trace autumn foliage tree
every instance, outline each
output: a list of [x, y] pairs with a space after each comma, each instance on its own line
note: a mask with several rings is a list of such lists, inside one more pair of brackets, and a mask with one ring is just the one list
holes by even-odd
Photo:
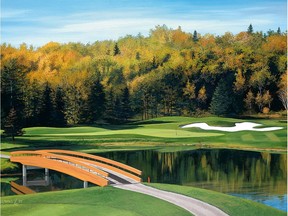
[[[140, 34], [136, 36], [127, 35], [116, 41], [107, 40], [99, 41], [90, 44], [72, 43], [62, 44], [55, 42], [50, 42], [36, 49], [23, 44], [17, 48], [6, 44], [1, 44], [1, 117], [4, 122], [15, 114], [23, 126], [33, 126], [37, 125], [56, 126], [72, 125], [82, 123], [94, 123], [99, 120], [123, 122], [132, 117], [146, 119], [166, 115], [193, 115], [196, 111], [211, 112], [217, 115], [223, 115], [258, 112], [277, 111], [287, 108], [287, 33], [279, 31], [270, 31], [265, 34], [255, 31], [252, 26], [237, 34], [227, 33], [217, 36], [210, 34], [201, 35], [198, 31], [184, 32], [180, 26], [175, 29], [162, 25], [151, 30], [149, 36], [145, 37]], [[16, 112], [11, 112], [13, 106]]]

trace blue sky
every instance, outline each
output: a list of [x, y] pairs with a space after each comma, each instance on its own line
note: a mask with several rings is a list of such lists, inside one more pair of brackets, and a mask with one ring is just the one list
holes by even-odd
[[5, 42], [17, 46], [24, 42], [30, 45], [40, 46], [50, 41], [55, 41], [63, 43], [72, 42], [92, 43], [98, 40], [111, 39], [115, 40], [128, 34], [137, 35], [139, 32], [145, 36], [149, 36], [149, 30], [156, 26], [165, 24], [171, 28], [176, 28], [181, 25], [183, 31], [190, 32], [196, 30], [202, 34], [210, 33], [217, 35], [221, 35], [227, 32], [238, 33], [241, 31], [246, 31], [249, 24], [252, 23], [254, 30], [267, 32], [270, 29], [277, 30], [278, 26], [285, 32], [287, 28], [287, 0], [221, 0], [217, 1], [209, 0], [180, 0], [176, 1], [168, 0], [143, 0], [139, 1], [125, 0], [1, 0], [1, 43]]

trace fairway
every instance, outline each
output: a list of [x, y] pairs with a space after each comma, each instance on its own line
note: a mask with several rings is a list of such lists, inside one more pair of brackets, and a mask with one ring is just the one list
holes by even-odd
[[287, 131], [287, 127], [286, 122], [277, 120], [257, 119], [253, 119], [253, 122], [263, 125], [260, 127], [282, 127], [283, 129], [268, 132], [262, 131], [242, 131], [230, 132], [210, 130], [203, 130], [199, 128], [180, 128], [184, 125], [203, 122], [211, 126], [226, 127], [233, 127], [236, 123], [247, 122], [247, 120], [239, 119], [216, 117], [195, 118], [187, 117], [163, 117], [144, 121], [139, 121], [128, 124], [118, 125], [98, 125], [60, 128], [46, 127], [40, 127], [26, 128], [23, 136], [16, 138], [16, 142], [12, 143], [11, 139], [7, 138], [2, 139], [1, 149], [6, 151], [36, 148], [37, 149], [54, 147], [63, 148], [68, 148], [72, 150], [83, 150], [91, 152], [118, 150], [127, 150], [128, 145], [130, 149], [155, 148], [161, 150], [170, 151], [185, 150], [205, 147], [212, 148], [231, 148], [260, 150], [264, 149], [274, 151], [286, 151]]
[[133, 129], [113, 130], [100, 131], [85, 133], [86, 132], [80, 133], [76, 133], [78, 132], [72, 133], [65, 133], [61, 134], [57, 133], [49, 134], [37, 134], [40, 136], [93, 136], [120, 135], [134, 135], [132, 134], [139, 135], [156, 137], [167, 138], [178, 138], [199, 137], [205, 137], [220, 136], [224, 134], [218, 133], [207, 133], [205, 132], [199, 133], [178, 129], [174, 130], [166, 129], [156, 129], [136, 128], [138, 129]]

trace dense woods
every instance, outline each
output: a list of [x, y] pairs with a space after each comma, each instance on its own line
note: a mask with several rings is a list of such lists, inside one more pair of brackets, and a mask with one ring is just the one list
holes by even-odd
[[[64, 44], [52, 42], [37, 48], [23, 44], [16, 48], [6, 44], [1, 45], [1, 105], [2, 128], [6, 128], [7, 134], [16, 121], [19, 128], [30, 126], [59, 126], [96, 123], [96, 121], [123, 122], [135, 116], [144, 119], [166, 115], [196, 115], [200, 113], [207, 112], [218, 115], [253, 113], [275, 111], [287, 109], [287, 35], [279, 30], [265, 33], [259, 32], [254, 33], [252, 24], [247, 30], [234, 35], [230, 33], [218, 36], [208, 34], [202, 35], [196, 32], [190, 33], [182, 31], [180, 27], [172, 30], [164, 25], [153, 28], [149, 36], [145, 37], [140, 34], [136, 36], [128, 35], [116, 41], [97, 41], [91, 44], [72, 43]], [[22, 130], [16, 130], [20, 135]]]

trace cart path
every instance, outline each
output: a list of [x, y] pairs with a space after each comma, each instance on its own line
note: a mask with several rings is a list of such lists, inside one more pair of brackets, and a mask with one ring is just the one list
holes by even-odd
[[11, 157], [8, 155], [0, 154], [0, 158], [10, 159], [9, 158]]
[[121, 189], [142, 193], [148, 195], [167, 201], [180, 207], [188, 211], [194, 215], [197, 216], [228, 216], [228, 214], [217, 208], [216, 207], [204, 202], [190, 197], [175, 193], [161, 190], [144, 185], [140, 183], [136, 184], [128, 184], [114, 185], [113, 187], [119, 188]]

